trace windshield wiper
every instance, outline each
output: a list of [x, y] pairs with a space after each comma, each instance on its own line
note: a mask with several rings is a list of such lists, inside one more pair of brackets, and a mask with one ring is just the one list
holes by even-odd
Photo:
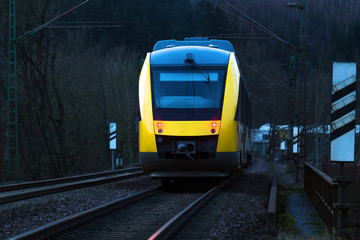
[[201, 73], [207, 81], [207, 84], [210, 84], [210, 75], [208, 71], [202, 71], [198, 68], [197, 67], [195, 62], [192, 57], [192, 53], [187, 53], [186, 56], [186, 60], [185, 58], [184, 62], [191, 65], [194, 70]]

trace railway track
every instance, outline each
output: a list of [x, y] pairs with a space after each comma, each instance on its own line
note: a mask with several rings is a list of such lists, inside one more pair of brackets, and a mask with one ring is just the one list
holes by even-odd
[[207, 204], [222, 188], [230, 183], [233, 178], [213, 188], [197, 199], [176, 215], [167, 222], [148, 238], [150, 240], [171, 239], [175, 237], [180, 230], [182, 230], [185, 225]]
[[39, 239], [43, 238], [60, 239], [145, 239], [166, 239], [174, 237], [181, 228], [226, 185], [234, 179], [231, 179], [217, 185], [204, 193], [194, 192], [165, 192], [160, 188], [156, 188], [133, 195], [68, 217], [14, 237], [13, 239]]
[[143, 175], [144, 174], [140, 167], [134, 167], [136, 168], [123, 169], [114, 171], [110, 171], [92, 174], [70, 177], [41, 181], [37, 181], [18, 184], [6, 185], [0, 186], [0, 204], [2, 204], [36, 197], [61, 192], [87, 187], [103, 184], [126, 179]]

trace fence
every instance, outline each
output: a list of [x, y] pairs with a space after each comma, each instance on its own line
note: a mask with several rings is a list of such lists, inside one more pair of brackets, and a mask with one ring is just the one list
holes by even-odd
[[327, 227], [332, 230], [337, 227], [338, 217], [337, 209], [333, 205], [337, 202], [338, 198], [338, 183], [333, 182], [331, 178], [327, 175], [316, 168], [305, 162], [304, 171], [304, 190], [309, 197], [318, 213]]

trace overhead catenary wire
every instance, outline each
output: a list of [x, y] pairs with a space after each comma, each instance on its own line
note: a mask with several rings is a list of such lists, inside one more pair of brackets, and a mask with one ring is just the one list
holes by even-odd
[[48, 26], [45, 28], [52, 28], [56, 29], [65, 28], [118, 28], [122, 26], [120, 25], [57, 25], [55, 26]]
[[270, 35], [274, 37], [277, 37], [277, 35], [272, 32], [256, 21], [248, 16], [244, 13], [228, 2], [224, 0], [221, 1], [223, 2], [227, 5], [234, 9], [234, 10], [238, 12], [247, 19], [249, 19], [247, 20], [253, 23], [248, 23], [253, 26], [256, 25], [258, 29], [259, 29]]
[[289, 3], [291, 2], [284, 4], [286, 3], [251, 3], [237, 2], [236, 4], [232, 4], [236, 6], [242, 5], [240, 6], [255, 7], [295, 7], [301, 10], [303, 9], [303, 7], [302, 5], [295, 2], [296, 3]]
[[84, 28], [119, 28], [123, 26], [116, 23], [118, 22], [114, 21], [67, 21], [62, 22], [60, 21], [56, 21], [58, 22], [53, 22], [53, 24], [46, 27], [46, 28], [57, 29], [65, 29]]
[[[262, 73], [254, 67], [245, 62], [244, 61], [244, 65], [262, 77], [267, 80], [269, 80], [273, 83], [271, 84], [279, 88], [284, 89], [288, 89], [284, 86], [280, 85], [275, 82], [272, 81], [274, 80], [270, 78], [272, 77], [266, 76], [266, 75]], [[255, 85], [268, 85], [268, 83], [249, 83], [250, 85], [254, 84]]]
[[17, 39], [19, 39], [21, 40], [26, 38], [41, 30], [42, 29], [47, 27], [55, 21], [66, 15], [71, 12], [75, 10], [81, 6], [89, 2], [91, 0], [86, 0], [72, 8], [65, 12], [50, 20], [41, 25], [30, 31], [28, 31], [24, 34]]
[[[224, 38], [228, 39], [273, 39], [273, 37], [249, 37], [233, 36], [229, 36], [227, 37]], [[206, 37], [214, 39], [223, 39], [224, 37], [220, 36], [206, 36]]]
[[272, 81], [272, 79], [270, 77], [266, 76], [258, 70], [252, 66], [248, 64], [245, 62], [244, 65], [258, 74], [264, 78], [264, 79]]
[[[232, 8], [243, 16], [247, 19], [249, 20], [245, 22], [249, 24], [254, 27], [255, 27], [260, 30], [281, 41], [285, 43], [288, 43], [282, 39], [274, 33], [272, 32], [268, 29], [244, 13], [228, 2], [224, 0], [221, 2], [223, 2]], [[244, 21], [241, 17], [240, 19]], [[248, 22], [249, 21], [251, 22]]]
[[272, 32], [268, 29], [244, 13], [228, 2], [224, 0], [221, 0], [221, 2], [223, 2], [228, 6], [235, 10], [236, 11], [246, 18], [246, 19], [243, 18], [231, 12], [223, 7], [219, 5], [218, 4], [218, 8], [219, 8], [231, 15], [235, 17], [253, 27], [264, 32], [265, 33], [271, 36], [297, 51], [301, 51], [299, 49], [292, 44], [284, 40], [274, 33]]
[[60, 21], [58, 22], [53, 22], [56, 24], [112, 24], [110, 23], [115, 24], [118, 22], [114, 21]]
[[252, 93], [253, 92], [248, 91], [249, 95], [250, 95], [262, 102], [266, 104], [270, 104], [268, 102], [259, 97]]
[[[231, 12], [224, 8], [220, 6], [217, 7], [221, 9], [225, 12], [226, 12], [231, 15], [235, 17], [236, 18], [237, 18], [253, 27], [262, 31], [264, 31], [264, 30], [248, 21], [247, 21], [244, 19]], [[273, 37], [270, 33], [267, 32], [265, 33]]]
[[249, 3], [239, 2], [233, 5], [241, 5], [255, 7], [274, 7], [283, 6], [287, 6], [290, 4], [278, 3]]
[[[240, 34], [245, 35], [264, 35], [264, 33], [253, 32], [249, 33], [251, 32], [245, 32]], [[221, 33], [223, 34], [219, 34], [217, 35], [222, 36], [235, 35], [239, 33]]]
[[240, 39], [269, 39], [274, 38], [263, 33], [253, 32], [251, 33], [226, 33], [210, 36], [210, 35], [205, 37], [211, 38], [215, 38]]

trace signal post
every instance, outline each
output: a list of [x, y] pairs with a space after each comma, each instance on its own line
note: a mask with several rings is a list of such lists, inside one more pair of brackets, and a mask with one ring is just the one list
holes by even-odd
[[357, 85], [356, 74], [356, 63], [333, 62], [333, 69], [332, 105], [331, 116], [331, 132], [330, 136], [331, 140], [331, 162], [337, 162], [339, 166], [339, 176], [333, 180], [339, 184], [338, 191], [338, 202], [333, 205], [338, 211], [338, 221], [335, 225], [337, 226], [336, 234], [345, 235], [351, 233], [347, 230], [345, 230], [346, 224], [346, 218], [348, 210], [351, 206], [347, 199], [346, 187], [351, 181], [346, 177], [345, 168], [345, 163], [353, 163], [355, 158], [355, 135], [356, 117], [355, 113], [356, 105], [356, 89]]

